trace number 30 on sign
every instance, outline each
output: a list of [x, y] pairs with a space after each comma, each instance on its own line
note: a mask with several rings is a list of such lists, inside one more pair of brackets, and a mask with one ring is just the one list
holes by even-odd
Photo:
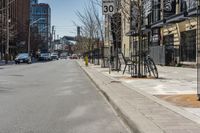
[[103, 0], [102, 3], [103, 15], [110, 15], [114, 14], [115, 10], [115, 5], [114, 0]]

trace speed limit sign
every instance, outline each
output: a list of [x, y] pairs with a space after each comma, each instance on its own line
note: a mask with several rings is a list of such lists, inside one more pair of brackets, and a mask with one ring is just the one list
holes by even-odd
[[104, 15], [111, 15], [115, 13], [115, 1], [113, 0], [103, 0], [102, 3], [103, 16]]

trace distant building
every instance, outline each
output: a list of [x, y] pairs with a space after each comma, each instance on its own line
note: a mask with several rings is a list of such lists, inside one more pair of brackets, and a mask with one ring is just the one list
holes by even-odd
[[32, 4], [31, 7], [32, 11], [31, 9], [31, 26], [33, 27], [37, 27], [38, 29], [38, 31], [42, 38], [43, 42], [43, 43], [40, 47], [40, 49], [44, 51], [48, 51], [48, 47], [50, 42], [50, 38], [51, 22], [51, 9], [49, 5], [44, 3], [41, 3], [37, 4]]
[[31, 4], [38, 4], [38, 0], [31, 0]]

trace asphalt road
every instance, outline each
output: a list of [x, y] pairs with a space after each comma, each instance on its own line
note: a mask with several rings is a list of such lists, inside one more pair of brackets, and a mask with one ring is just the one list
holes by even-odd
[[83, 71], [75, 61], [60, 60], [44, 63], [39, 63], [28, 65], [27, 64], [21, 65], [0, 66], [0, 133], [126, 133], [128, 131], [119, 119], [110, 106], [97, 90]]

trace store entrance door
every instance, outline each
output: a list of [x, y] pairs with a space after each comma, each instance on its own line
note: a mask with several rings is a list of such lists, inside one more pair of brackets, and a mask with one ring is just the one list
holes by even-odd
[[170, 66], [175, 64], [174, 61], [174, 35], [173, 34], [171, 35], [164, 36], [164, 40], [165, 50], [165, 65]]
[[186, 62], [196, 62], [196, 30], [192, 30], [190, 31], [182, 32], [181, 35], [181, 61]]

